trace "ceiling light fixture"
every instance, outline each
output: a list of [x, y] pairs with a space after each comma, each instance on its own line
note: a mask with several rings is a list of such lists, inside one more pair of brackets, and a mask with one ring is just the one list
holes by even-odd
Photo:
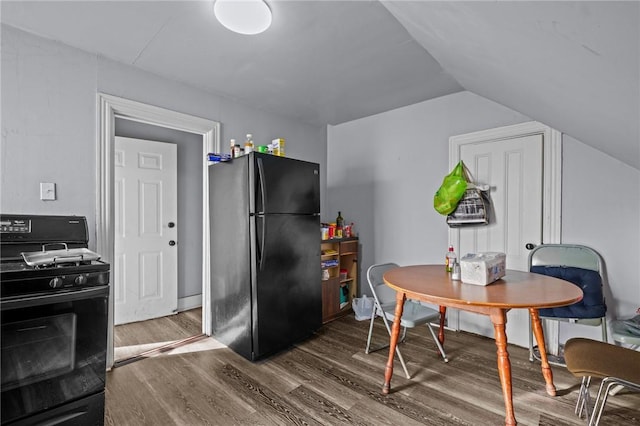
[[271, 25], [272, 19], [271, 10], [264, 0], [216, 0], [214, 4], [214, 13], [219, 22], [228, 29], [237, 33], [248, 35], [258, 34], [266, 30]]

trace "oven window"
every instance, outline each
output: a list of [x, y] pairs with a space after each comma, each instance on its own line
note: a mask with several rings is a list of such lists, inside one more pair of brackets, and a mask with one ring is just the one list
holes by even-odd
[[75, 363], [76, 327], [77, 314], [73, 313], [65, 314], [23, 321], [2, 325], [2, 337], [3, 343], [2, 356], [1, 387], [6, 390], [72, 371]]

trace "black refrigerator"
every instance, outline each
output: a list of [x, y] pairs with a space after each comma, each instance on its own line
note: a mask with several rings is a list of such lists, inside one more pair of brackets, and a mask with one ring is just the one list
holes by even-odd
[[320, 201], [319, 164], [266, 154], [253, 152], [227, 162], [209, 165], [211, 264], [212, 331], [215, 338], [246, 358], [253, 361], [279, 351], [311, 335], [320, 327], [322, 320], [320, 251]]

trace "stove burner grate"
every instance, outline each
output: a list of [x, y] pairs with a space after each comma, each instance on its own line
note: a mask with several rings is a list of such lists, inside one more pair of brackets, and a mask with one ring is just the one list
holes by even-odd
[[68, 261], [57, 263], [45, 264], [34, 266], [34, 269], [42, 270], [46, 269], [63, 268], [75, 267], [92, 265], [92, 261], [84, 261], [74, 261], [68, 262]]

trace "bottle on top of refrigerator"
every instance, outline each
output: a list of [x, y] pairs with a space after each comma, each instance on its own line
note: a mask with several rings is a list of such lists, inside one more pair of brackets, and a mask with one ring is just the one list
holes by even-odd
[[246, 139], [244, 147], [244, 153], [247, 154], [253, 151], [254, 150], [254, 146], [253, 141], [252, 134], [247, 134], [246, 137]]
[[240, 157], [242, 154], [242, 152], [241, 148], [239, 144], [235, 144], [234, 147], [233, 153], [233, 157], [236, 158]]
[[230, 154], [231, 158], [234, 158], [235, 156], [235, 150], [236, 140], [234, 139], [230, 139]]
[[449, 246], [448, 253], [447, 251], [445, 262], [446, 272], [452, 272], [454, 264], [457, 262], [457, 256], [454, 250], [453, 246]]

